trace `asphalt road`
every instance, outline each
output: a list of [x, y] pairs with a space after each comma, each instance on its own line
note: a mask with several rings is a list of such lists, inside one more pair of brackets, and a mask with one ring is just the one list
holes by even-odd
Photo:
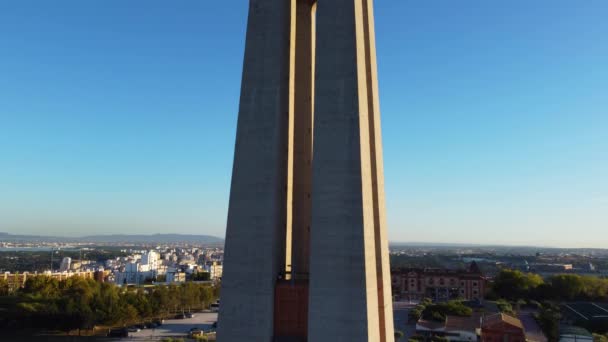
[[[160, 327], [153, 329], [144, 329], [135, 333], [129, 333], [129, 338], [117, 339], [111, 339], [114, 341], [158, 341], [165, 337], [186, 337], [191, 328], [198, 328], [204, 331], [209, 331], [213, 323], [217, 321], [217, 312], [206, 312], [202, 313], [196, 313], [194, 318], [164, 320], [166, 322]], [[415, 325], [407, 322], [408, 312], [415, 305], [407, 303], [394, 303], [394, 312], [395, 328], [405, 333], [406, 338], [415, 334]]]
[[416, 305], [411, 303], [405, 302], [393, 302], [393, 308], [394, 322], [395, 330], [398, 330], [404, 333], [404, 337], [401, 341], [407, 341], [407, 338], [415, 335], [415, 324], [408, 321], [409, 311]]

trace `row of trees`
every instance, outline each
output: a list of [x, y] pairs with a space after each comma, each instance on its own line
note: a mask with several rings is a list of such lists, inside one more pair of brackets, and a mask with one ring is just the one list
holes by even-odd
[[98, 282], [80, 277], [72, 277], [62, 281], [46, 276], [28, 277], [24, 287], [11, 294], [1, 291], [4, 285], [0, 284], [0, 318], [0, 326], [16, 329], [54, 330], [67, 331], [93, 328], [95, 326], [123, 326], [150, 319], [168, 317], [171, 313], [206, 308], [219, 298], [219, 287], [206, 284], [185, 283], [180, 285], [161, 286], [145, 288], [136, 288], [118, 287], [112, 284]]
[[608, 300], [608, 279], [601, 278], [590, 276], [584, 276], [573, 274], [563, 274], [551, 276], [545, 280], [540, 276], [536, 274], [526, 273], [516, 270], [503, 269], [495, 279], [489, 297], [502, 298], [513, 300], [521, 299], [532, 300], [560, 300], [564, 301], [583, 300], [591, 300], [604, 301]]
[[454, 300], [446, 302], [434, 303], [429, 298], [425, 298], [414, 308], [409, 313], [409, 319], [412, 321], [417, 321], [421, 318], [443, 322], [448, 315], [457, 316], [472, 316], [472, 309], [463, 304], [462, 301]]

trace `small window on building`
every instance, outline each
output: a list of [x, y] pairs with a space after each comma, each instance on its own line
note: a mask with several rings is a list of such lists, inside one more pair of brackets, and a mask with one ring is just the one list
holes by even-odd
[[473, 286], [478, 286], [478, 284], [475, 280], [475, 282], [473, 282]]
[[463, 281], [462, 280], [460, 284], [463, 288], [465, 286], [465, 282]]

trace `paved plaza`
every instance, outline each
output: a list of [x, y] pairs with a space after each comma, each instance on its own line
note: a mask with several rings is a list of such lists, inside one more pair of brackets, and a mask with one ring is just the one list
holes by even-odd
[[133, 340], [138, 341], [158, 341], [166, 337], [187, 337], [189, 331], [193, 328], [198, 328], [206, 332], [212, 330], [212, 324], [217, 321], [217, 312], [205, 312], [201, 313], [196, 313], [193, 318], [179, 319], [167, 319], [162, 326], [152, 329], [144, 329], [138, 332], [129, 333], [129, 338], [115, 339], [115, 341], [129, 341]]

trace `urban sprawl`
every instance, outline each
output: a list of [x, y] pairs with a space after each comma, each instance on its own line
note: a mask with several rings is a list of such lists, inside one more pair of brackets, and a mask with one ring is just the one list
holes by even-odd
[[[505, 336], [510, 336], [509, 341], [601, 341], [608, 328], [608, 251], [596, 249], [560, 249], [525, 247], [468, 247], [454, 246], [398, 245], [391, 245], [391, 276], [396, 336], [419, 341], [502, 341]], [[105, 244], [48, 242], [6, 242], [0, 242], [1, 269], [0, 281], [6, 288], [4, 295], [17, 294], [28, 286], [28, 281], [43, 276], [61, 282], [74, 277], [89, 279], [95, 283], [112, 284], [117, 288], [145, 289], [145, 293], [152, 294], [156, 288], [194, 283], [219, 289], [221, 283], [224, 251], [221, 244], [193, 244], [188, 242], [164, 244], [109, 243]], [[200, 308], [220, 305], [215, 297], [209, 295]], [[167, 310], [168, 315], [185, 315], [184, 307], [176, 305], [176, 310]], [[146, 317], [145, 313], [139, 312], [137, 317]], [[123, 328], [126, 335], [132, 334], [127, 329]]]

